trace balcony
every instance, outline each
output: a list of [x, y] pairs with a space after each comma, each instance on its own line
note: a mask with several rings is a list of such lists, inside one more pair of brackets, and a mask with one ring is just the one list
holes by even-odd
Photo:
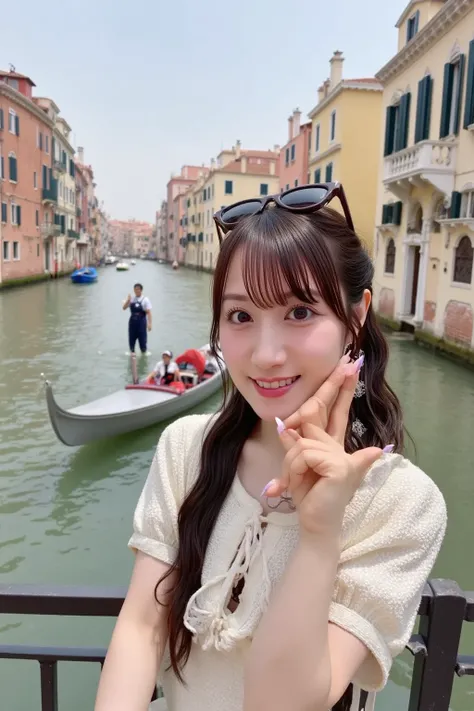
[[80, 236], [78, 232], [74, 230], [70, 229], [67, 230], [67, 235], [68, 239], [77, 240], [78, 240]]
[[40, 228], [42, 239], [46, 240], [50, 238], [60, 236], [60, 226], [52, 223], [43, 223]]
[[90, 242], [90, 238], [87, 232], [83, 231], [81, 231], [78, 238], [77, 243], [79, 245], [88, 245]]
[[66, 171], [66, 164], [61, 161], [54, 159], [52, 163], [52, 167], [54, 172], [59, 173], [65, 173]]
[[43, 203], [57, 203], [58, 199], [58, 184], [56, 180], [52, 179], [51, 183], [49, 188], [42, 188], [42, 199]]
[[387, 156], [384, 161], [384, 186], [402, 200], [406, 199], [412, 186], [422, 186], [429, 184], [442, 195], [450, 195], [454, 188], [456, 153], [456, 145], [447, 142], [426, 140]]
[[82, 211], [80, 207], [76, 207], [76, 217], [80, 218], [82, 215]]

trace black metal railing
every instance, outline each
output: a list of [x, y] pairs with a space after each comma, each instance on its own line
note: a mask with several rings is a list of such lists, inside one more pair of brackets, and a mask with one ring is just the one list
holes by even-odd
[[[454, 580], [432, 579], [426, 585], [419, 610], [419, 629], [412, 636], [406, 648], [415, 656], [409, 702], [407, 711], [448, 711], [455, 676], [474, 675], [474, 656], [459, 655], [459, 644], [464, 623], [474, 622], [474, 592], [463, 592]], [[118, 616], [126, 592], [126, 588], [54, 587], [27, 585], [12, 585], [2, 584], [0, 588], [0, 614], [106, 617]], [[103, 664], [107, 649], [90, 647], [51, 647], [28, 645], [0, 645], [0, 658], [37, 660], [40, 666], [41, 690], [41, 711], [58, 711], [58, 688], [57, 665], [59, 661], [93, 662]], [[156, 689], [152, 700], [161, 695], [161, 689]]]

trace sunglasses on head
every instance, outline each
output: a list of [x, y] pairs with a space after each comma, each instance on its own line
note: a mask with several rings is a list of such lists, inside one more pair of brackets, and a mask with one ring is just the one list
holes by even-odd
[[244, 200], [222, 208], [214, 216], [220, 244], [224, 234], [232, 230], [241, 218], [260, 213], [272, 202], [279, 207], [295, 213], [311, 214], [326, 206], [334, 197], [338, 197], [341, 204], [348, 227], [354, 231], [353, 222], [342, 185], [336, 182], [299, 186], [274, 195]]

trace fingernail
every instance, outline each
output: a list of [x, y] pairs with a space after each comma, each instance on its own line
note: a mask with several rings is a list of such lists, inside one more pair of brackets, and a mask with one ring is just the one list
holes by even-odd
[[274, 482], [273, 478], [272, 480], [268, 482], [264, 488], [261, 493], [261, 497], [263, 497]]
[[364, 363], [365, 357], [365, 356], [363, 353], [355, 362], [354, 364], [356, 373], [360, 372], [361, 369]]
[[394, 444], [390, 444], [383, 448], [383, 453], [387, 454], [392, 452], [395, 446]]
[[283, 422], [280, 418], [276, 417], [275, 418], [278, 433], [280, 434], [286, 430], [285, 426]]

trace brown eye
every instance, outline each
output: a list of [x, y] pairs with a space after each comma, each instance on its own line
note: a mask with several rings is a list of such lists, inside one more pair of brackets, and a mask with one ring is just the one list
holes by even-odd
[[294, 315], [290, 320], [302, 321], [306, 321], [310, 319], [314, 314], [312, 310], [305, 306], [298, 306], [294, 308], [290, 313]]

